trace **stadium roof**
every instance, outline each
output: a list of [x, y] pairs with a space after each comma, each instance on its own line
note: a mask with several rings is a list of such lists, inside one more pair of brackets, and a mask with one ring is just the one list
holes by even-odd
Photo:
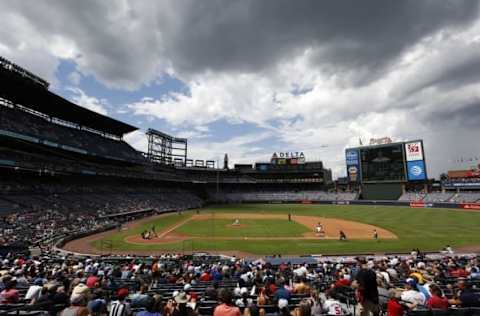
[[32, 83], [13, 72], [0, 68], [0, 97], [15, 103], [50, 116], [96, 130], [120, 137], [124, 134], [132, 132], [138, 129], [138, 128], [92, 111], [77, 105], [61, 97], [38, 85]]

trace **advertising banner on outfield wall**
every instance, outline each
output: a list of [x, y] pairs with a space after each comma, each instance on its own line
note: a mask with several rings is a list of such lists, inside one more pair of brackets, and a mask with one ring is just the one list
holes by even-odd
[[360, 162], [359, 151], [356, 149], [347, 149], [346, 152], [346, 159], [347, 175], [349, 179], [349, 181], [354, 182], [359, 182], [360, 180]]
[[433, 203], [416, 202], [411, 202], [410, 205], [411, 208], [426, 208], [433, 207]]
[[408, 161], [414, 161], [423, 160], [423, 153], [422, 142], [420, 141], [414, 141], [416, 142], [411, 142], [405, 143], [405, 147], [406, 159]]
[[465, 209], [480, 210], [480, 204], [476, 203], [461, 203], [460, 206], [460, 208]]
[[423, 160], [419, 161], [408, 161], [407, 164], [407, 168], [408, 180], [412, 181], [419, 180], [426, 180], [425, 164]]

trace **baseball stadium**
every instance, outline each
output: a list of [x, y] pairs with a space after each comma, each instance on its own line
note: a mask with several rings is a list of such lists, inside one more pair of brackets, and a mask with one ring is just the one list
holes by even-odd
[[[81, 95], [76, 99], [62, 95], [56, 82], [52, 83], [6, 57], [0, 57], [0, 315], [218, 316], [323, 316], [332, 315], [391, 316], [480, 315], [480, 158], [469, 158], [470, 168], [445, 169], [438, 178], [431, 172], [434, 162], [448, 158], [428, 155], [436, 145], [413, 130], [408, 138], [373, 137], [366, 143], [339, 146], [340, 170], [331, 163], [334, 158], [310, 154], [315, 148], [301, 145], [313, 142], [299, 142], [299, 147], [245, 158], [236, 151], [237, 143], [225, 141], [219, 158], [203, 159], [193, 145], [196, 133], [178, 128], [166, 130], [153, 119], [140, 122], [121, 120], [124, 113], [103, 101], [94, 102], [73, 86], [65, 90]], [[126, 139], [141, 132], [145, 150], [139, 150]], [[162, 102], [178, 101], [183, 96], [175, 88]], [[292, 95], [307, 94], [310, 88], [294, 87]], [[407, 64], [422, 54], [416, 53], [402, 61]], [[114, 94], [117, 87], [113, 84], [105, 95]], [[8, 52], [0, 37], [0, 52]], [[85, 80], [95, 73], [89, 72], [80, 76]], [[144, 97], [141, 106], [154, 98]], [[97, 111], [104, 104], [110, 111]], [[283, 96], [268, 96], [278, 102]], [[64, 47], [55, 48], [68, 56]], [[384, 135], [383, 127], [375, 135]], [[253, 152], [265, 152], [256, 147]], [[193, 33], [205, 31], [200, 27]]]

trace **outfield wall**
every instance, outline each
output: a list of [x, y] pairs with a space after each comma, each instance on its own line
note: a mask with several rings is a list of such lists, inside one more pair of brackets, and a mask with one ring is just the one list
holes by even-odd
[[229, 204], [240, 204], [244, 203], [253, 204], [302, 204], [345, 205], [369, 205], [373, 206], [377, 205], [388, 206], [399, 206], [417, 208], [444, 208], [463, 209], [467, 209], [480, 210], [480, 204], [474, 203], [442, 203], [438, 202], [434, 203], [426, 202], [416, 202], [392, 200], [345, 200], [316, 201], [307, 201], [285, 200], [269, 201], [271, 200], [258, 200], [254, 201], [236, 201]]

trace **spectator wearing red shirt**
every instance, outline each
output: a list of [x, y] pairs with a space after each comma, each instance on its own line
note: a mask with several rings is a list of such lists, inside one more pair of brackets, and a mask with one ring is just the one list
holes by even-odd
[[430, 287], [431, 297], [428, 299], [426, 304], [428, 308], [433, 309], [438, 309], [447, 310], [449, 306], [448, 299], [442, 296], [442, 293], [440, 289], [437, 285], [433, 284]]
[[16, 288], [16, 282], [15, 280], [11, 280], [7, 282], [5, 282], [5, 289], [1, 292], [0, 293], [0, 304], [13, 304], [18, 302], [19, 300], [19, 293], [17, 289]]
[[276, 287], [275, 281], [274, 283], [271, 279], [267, 281], [266, 290], [267, 290], [266, 294], [272, 296], [273, 296], [277, 290], [277, 285]]
[[210, 276], [209, 272], [205, 271], [205, 272], [201, 274], [200, 279], [200, 281], [211, 281], [212, 279], [211, 274]]
[[232, 292], [228, 289], [225, 288], [220, 291], [219, 296], [219, 301], [222, 303], [216, 307], [214, 311], [213, 316], [241, 316], [240, 308], [233, 306], [232, 299]]
[[190, 301], [196, 302], [198, 299], [198, 294], [195, 292], [191, 290], [191, 285], [187, 283], [186, 285], [185, 283], [184, 290], [185, 292]]
[[468, 274], [463, 268], [456, 266], [455, 268], [450, 270], [449, 273], [451, 277], [458, 278], [465, 278], [469, 275]]
[[389, 299], [387, 303], [387, 316], [403, 316], [404, 314], [405, 308], [404, 306], [400, 304], [400, 293], [395, 291], [396, 290], [390, 290], [389, 293]]
[[347, 279], [343, 278], [341, 278], [336, 281], [334, 286], [337, 287], [349, 287], [351, 285], [351, 281]]

